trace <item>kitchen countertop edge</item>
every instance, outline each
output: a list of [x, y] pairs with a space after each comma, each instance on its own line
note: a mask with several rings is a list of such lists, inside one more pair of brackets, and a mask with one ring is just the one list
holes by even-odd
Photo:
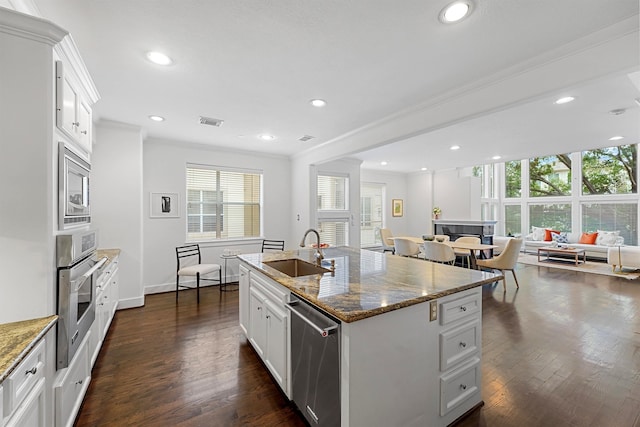
[[[8, 323], [0, 325], [0, 339], [2, 342], [0, 345], [0, 384], [10, 375], [17, 366], [56, 323], [58, 318], [57, 314], [45, 317], [16, 322]], [[18, 341], [5, 342], [13, 338]]]

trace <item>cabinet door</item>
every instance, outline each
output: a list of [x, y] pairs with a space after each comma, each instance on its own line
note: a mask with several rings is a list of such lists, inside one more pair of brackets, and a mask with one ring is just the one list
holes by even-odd
[[99, 321], [100, 329], [99, 328], [100, 337], [100, 341], [103, 341], [109, 326], [109, 303], [110, 299], [109, 297], [111, 285], [110, 281], [106, 281], [104, 285], [102, 291], [98, 296], [96, 303], [96, 316]]
[[250, 290], [250, 330], [249, 338], [251, 343], [262, 359], [264, 360], [265, 354], [267, 334], [266, 336], [266, 326], [265, 311], [264, 306], [265, 296], [253, 287], [251, 287]]
[[92, 148], [91, 145], [91, 134], [92, 122], [91, 116], [92, 116], [90, 107], [80, 100], [77, 104], [77, 124], [76, 128], [77, 136], [78, 141], [85, 150], [90, 153]]
[[249, 316], [250, 312], [249, 305], [249, 270], [241, 264], [239, 267], [239, 318], [240, 326], [246, 336], [249, 337]]
[[267, 343], [265, 363], [282, 389], [288, 394], [287, 385], [287, 371], [288, 349], [287, 345], [288, 323], [288, 314], [268, 299], [265, 304], [265, 318], [267, 326]]
[[21, 402], [13, 416], [7, 423], [5, 427], [44, 427], [48, 424], [45, 423], [45, 399], [46, 395], [45, 386], [45, 379], [41, 378], [33, 389], [25, 399]]
[[77, 93], [64, 71], [63, 64], [61, 61], [56, 61], [56, 126], [72, 138], [75, 138], [77, 122], [76, 119], [76, 111], [78, 99]]
[[119, 270], [115, 269], [111, 276], [110, 293], [109, 318], [110, 322], [112, 320], [118, 305], [119, 301]]

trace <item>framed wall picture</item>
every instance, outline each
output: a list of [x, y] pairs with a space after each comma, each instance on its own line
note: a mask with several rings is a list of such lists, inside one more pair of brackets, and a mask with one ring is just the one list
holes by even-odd
[[180, 205], [178, 193], [156, 192], [150, 192], [150, 218], [175, 218], [179, 217]]
[[403, 215], [403, 200], [401, 199], [392, 199], [392, 216], [395, 217], [402, 217]]

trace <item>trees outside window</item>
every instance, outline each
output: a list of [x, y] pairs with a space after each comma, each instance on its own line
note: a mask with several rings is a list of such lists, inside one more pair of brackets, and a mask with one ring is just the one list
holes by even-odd
[[529, 218], [530, 226], [534, 226], [544, 228], [548, 228], [556, 230], [569, 232], [572, 228], [571, 217], [571, 203], [560, 203], [556, 204], [529, 204]]
[[638, 245], [638, 239], [637, 227], [638, 219], [638, 203], [582, 203], [582, 222], [584, 231], [595, 231], [599, 230], [612, 231], [619, 231], [626, 245]]
[[582, 194], [587, 195], [616, 194], [633, 194], [637, 193], [637, 145], [624, 145], [618, 146], [586, 151], [582, 152]]
[[569, 154], [554, 155], [534, 158], [529, 160], [529, 169], [530, 185], [529, 192], [531, 197], [567, 196], [571, 196], [571, 160]]
[[522, 191], [522, 180], [521, 161], [516, 161], [505, 162], [505, 196], [508, 198], [520, 198]]
[[522, 234], [521, 225], [521, 205], [505, 205], [505, 234], [508, 236], [514, 236]]

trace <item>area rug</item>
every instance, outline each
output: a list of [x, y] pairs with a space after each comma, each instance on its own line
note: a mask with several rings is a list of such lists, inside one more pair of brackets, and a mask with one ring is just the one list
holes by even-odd
[[572, 259], [565, 261], [559, 261], [555, 260], [549, 261], [545, 261], [546, 257], [541, 257], [541, 261], [538, 263], [537, 255], [520, 253], [518, 262], [523, 264], [530, 265], [568, 270], [619, 277], [629, 280], [634, 280], [640, 278], [640, 270], [623, 269], [621, 273], [617, 268], [615, 274], [612, 270], [612, 266], [604, 262], [592, 261], [588, 261], [583, 264], [581, 263], [576, 267]]

